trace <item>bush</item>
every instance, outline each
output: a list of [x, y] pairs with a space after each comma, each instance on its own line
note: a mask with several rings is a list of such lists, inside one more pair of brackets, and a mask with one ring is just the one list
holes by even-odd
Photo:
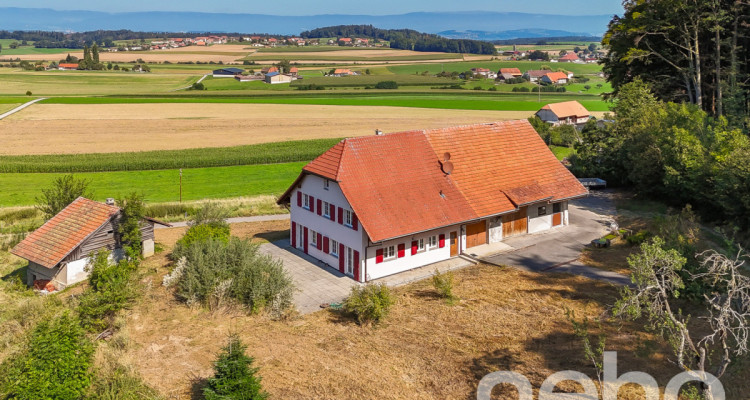
[[398, 89], [398, 85], [396, 81], [380, 81], [382, 82], [378, 82], [375, 86], [376, 89]]
[[28, 96], [32, 96], [32, 92], [31, 91], [27, 91], [26, 94]]
[[432, 282], [439, 295], [444, 298], [450, 303], [454, 302], [457, 298], [452, 291], [453, 289], [454, 277], [453, 273], [449, 271], [445, 273], [441, 273], [436, 270], [433, 276]]
[[190, 88], [192, 90], [205, 90], [205, 85], [201, 82], [194, 82]]
[[495, 86], [491, 87], [487, 90], [492, 91], [496, 91], [498, 90], [497, 87], [493, 87]]
[[646, 230], [640, 230], [640, 231], [634, 234], [627, 237], [626, 241], [631, 245], [639, 245], [643, 243], [647, 240], [652, 236], [650, 232]]
[[189, 228], [181, 239], [179, 239], [176, 245], [174, 253], [177, 258], [179, 258], [179, 253], [187, 247], [196, 242], [205, 241], [212, 239], [220, 241], [224, 243], [228, 243], [230, 236], [230, 228], [228, 225], [224, 226], [204, 225], [197, 225]]
[[395, 303], [395, 296], [391, 293], [389, 288], [384, 284], [368, 284], [363, 286], [354, 286], [349, 297], [344, 302], [343, 308], [345, 312], [354, 314], [360, 324], [366, 325], [379, 322], [387, 316], [391, 308]]
[[116, 264], [112, 263], [109, 259], [109, 252], [102, 250], [91, 256], [90, 264], [86, 267], [89, 271], [89, 280], [90, 288], [80, 296], [78, 310], [82, 326], [88, 330], [94, 332], [102, 331], [111, 327], [113, 318], [118, 311], [126, 307], [135, 297], [132, 282], [132, 276], [135, 269], [135, 265], [124, 260]]
[[77, 318], [66, 313], [52, 320], [42, 320], [32, 332], [25, 351], [14, 358], [6, 361], [2, 366], [3, 373], [0, 393], [6, 394], [2, 398], [25, 399], [81, 399], [91, 383], [91, 359], [94, 349], [92, 343], [86, 338]]
[[530, 92], [530, 89], [527, 87], [523, 86], [521, 87], [515, 87], [511, 90], [514, 92]]
[[240, 340], [238, 336], [234, 335], [229, 338], [228, 344], [223, 348], [214, 365], [215, 375], [208, 380], [207, 386], [203, 389], [203, 394], [206, 400], [227, 400], [231, 399], [254, 400], [266, 399], [268, 395], [263, 391], [260, 383], [261, 378], [257, 376], [258, 368], [251, 367], [255, 359], [246, 355], [246, 346]]
[[252, 313], [265, 309], [276, 315], [280, 315], [292, 305], [293, 282], [284, 269], [281, 262], [258, 252], [258, 245], [232, 236], [228, 242], [214, 239], [194, 242], [182, 250], [181, 257], [185, 258], [183, 271], [177, 284], [177, 296], [188, 303], [198, 303], [213, 310], [235, 303], [244, 304]]

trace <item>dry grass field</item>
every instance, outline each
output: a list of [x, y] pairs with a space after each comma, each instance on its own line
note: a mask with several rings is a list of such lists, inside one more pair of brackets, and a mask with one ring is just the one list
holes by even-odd
[[432, 109], [388, 107], [304, 105], [242, 104], [172, 104], [147, 104], [87, 105], [38, 104], [0, 121], [0, 154], [7, 155], [136, 151], [214, 147], [305, 139], [371, 135], [376, 128], [389, 132], [414, 129], [421, 129], [513, 119], [526, 118], [534, 113], [527, 111], [493, 111]]
[[[173, 63], [190, 61], [197, 62], [208, 62], [212, 61], [217, 62], [232, 63], [256, 51], [245, 45], [215, 45], [206, 47], [192, 46], [168, 50], [148, 51], [116, 52], [100, 52], [100, 60], [103, 62], [118, 62], [125, 63], [136, 60], [140, 58], [147, 62], [161, 62], [168, 61]], [[33, 54], [13, 55], [13, 58], [19, 58], [22, 60], [36, 60], [57, 61], [69, 54]], [[75, 50], [68, 53], [72, 55], [82, 59], [83, 54], [82, 50]]]
[[[564, 275], [523, 273], [514, 269], [483, 266], [470, 267], [456, 273], [454, 292], [462, 299], [452, 307], [437, 296], [429, 281], [418, 282], [396, 290], [398, 303], [384, 324], [374, 327], [359, 327], [349, 316], [327, 311], [281, 321], [272, 321], [263, 316], [247, 316], [239, 311], [211, 312], [186, 306], [176, 301], [171, 292], [159, 284], [168, 264], [163, 253], [147, 261], [145, 268], [151, 272], [144, 281], [153, 282], [138, 305], [129, 312], [125, 329], [119, 334], [129, 343], [121, 361], [133, 366], [146, 382], [165, 396], [174, 399], [187, 399], [198, 392], [212, 372], [212, 361], [229, 333], [236, 332], [249, 345], [248, 353], [256, 358], [264, 386], [273, 398], [296, 399], [474, 399], [477, 382], [488, 373], [500, 370], [512, 370], [526, 375], [536, 388], [552, 372], [569, 369], [578, 370], [594, 377], [590, 363], [583, 360], [580, 340], [575, 337], [565, 315], [565, 308], [574, 309], [577, 315], [598, 316], [616, 297], [616, 288], [579, 277]], [[608, 350], [618, 350], [620, 369], [651, 372], [663, 386], [676, 371], [662, 358], [663, 345], [630, 326], [606, 325]], [[268, 234], [269, 226], [248, 224], [240, 230], [233, 229], [233, 235], [256, 237]], [[157, 230], [157, 241], [166, 245], [168, 251], [180, 231]], [[641, 394], [631, 388], [624, 388], [619, 399], [639, 399]], [[638, 356], [637, 345], [646, 341], [656, 353]], [[499, 400], [517, 398], [513, 390], [496, 389]], [[559, 385], [564, 390], [575, 390], [573, 383]], [[279, 224], [278, 231], [289, 228], [286, 224]]]
[[5, 104], [0, 104], [0, 114], [4, 113], [17, 107], [23, 103], [3, 103]]

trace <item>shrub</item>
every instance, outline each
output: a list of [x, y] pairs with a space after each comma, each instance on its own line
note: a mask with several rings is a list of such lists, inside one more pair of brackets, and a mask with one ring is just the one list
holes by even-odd
[[491, 87], [487, 90], [492, 91], [496, 91], [498, 90], [497, 87], [493, 87], [495, 86]]
[[643, 243], [648, 239], [651, 237], [651, 233], [649, 231], [645, 230], [640, 230], [640, 231], [634, 234], [627, 237], [626, 241], [631, 245], [639, 245]]
[[281, 262], [258, 252], [258, 245], [232, 236], [227, 243], [214, 239], [193, 242], [182, 251], [181, 257], [185, 257], [185, 265], [177, 285], [177, 296], [188, 303], [199, 303], [213, 310], [218, 309], [232, 302], [243, 304], [253, 313], [265, 309], [278, 316], [292, 305], [293, 282], [284, 269]]
[[192, 84], [190, 88], [192, 90], [205, 90], [205, 85], [201, 82], [196, 82]]
[[41, 198], [36, 198], [37, 205], [36, 208], [44, 214], [45, 219], [50, 219], [80, 196], [87, 197], [91, 196], [88, 190], [89, 180], [75, 178], [71, 173], [54, 179], [51, 189], [42, 189], [42, 194]]
[[229, 241], [230, 233], [230, 228], [228, 225], [224, 226], [204, 225], [196, 225], [189, 228], [181, 239], [179, 239], [173, 252], [176, 258], [179, 258], [181, 251], [195, 242], [206, 241], [213, 239], [226, 243]]
[[32, 96], [32, 92], [31, 91], [27, 91], [26, 94], [28, 96]]
[[349, 297], [344, 302], [344, 311], [355, 315], [359, 323], [365, 325], [379, 322], [387, 316], [391, 308], [395, 303], [395, 296], [391, 293], [389, 288], [384, 284], [369, 284], [362, 286], [354, 286]]
[[398, 89], [398, 85], [396, 81], [380, 81], [382, 82], [378, 82], [375, 86], [376, 89]]
[[51, 320], [42, 320], [32, 332], [25, 351], [12, 359], [7, 360], [2, 366], [3, 371], [1, 392], [7, 395], [2, 398], [27, 399], [80, 399], [91, 383], [91, 357], [94, 351], [92, 343], [87, 339], [77, 319], [67, 313]]
[[102, 250], [90, 256], [90, 264], [86, 267], [89, 271], [89, 280], [90, 288], [80, 296], [78, 310], [82, 326], [91, 331], [101, 331], [112, 327], [112, 319], [117, 312], [127, 306], [135, 297], [131, 278], [136, 265], [123, 260], [115, 265], [109, 259], [109, 252]]
[[145, 207], [143, 201], [142, 196], [134, 192], [124, 198], [118, 200], [117, 202], [121, 210], [121, 217], [118, 223], [118, 231], [127, 259], [137, 263], [142, 257], [142, 233], [140, 227], [141, 221], [144, 217]]
[[441, 273], [436, 270], [433, 276], [432, 282], [439, 295], [444, 298], [450, 303], [454, 302], [457, 298], [452, 291], [453, 289], [454, 277], [453, 273], [449, 271], [445, 273]]
[[255, 359], [245, 354], [247, 346], [242, 343], [238, 336], [232, 334], [227, 345], [222, 350], [214, 364], [215, 375], [208, 380], [207, 386], [203, 389], [203, 394], [206, 400], [227, 400], [231, 399], [254, 400], [266, 399], [268, 395], [263, 391], [260, 383], [261, 378], [257, 376], [258, 368], [251, 367]]

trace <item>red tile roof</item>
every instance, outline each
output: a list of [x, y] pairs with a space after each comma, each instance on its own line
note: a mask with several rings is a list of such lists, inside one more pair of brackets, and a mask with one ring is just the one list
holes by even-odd
[[499, 72], [501, 74], [507, 73], [519, 76], [523, 75], [522, 74], [522, 72], [517, 68], [501, 68]]
[[559, 60], [564, 61], [574, 61], [579, 60], [579, 58], [576, 53], [572, 52], [570, 52], [565, 55], [559, 58]]
[[[343, 192], [371, 240], [375, 242], [509, 212], [531, 202], [550, 200], [560, 200], [584, 195], [588, 192], [569, 171], [558, 161], [527, 120], [520, 120], [419, 131], [410, 131], [374, 136], [345, 139], [306, 166], [298, 179], [278, 201], [287, 202], [292, 191], [306, 173], [312, 173], [338, 182]], [[454, 169], [451, 175], [443, 174], [440, 164], [446, 151], [450, 153]]]
[[80, 197], [39, 228], [30, 234], [12, 249], [11, 253], [48, 268], [53, 268], [75, 249], [88, 237], [119, 212], [119, 208]]
[[545, 75], [553, 82], [558, 82], [558, 81], [563, 79], [567, 80], [568, 79], [568, 75], [563, 72], [550, 72], [546, 74]]
[[57, 65], [62, 68], [78, 68], [78, 64], [74, 63], [61, 63]]
[[590, 112], [582, 105], [576, 101], [569, 101], [567, 102], [553, 103], [545, 105], [542, 109], [547, 110], [551, 110], [558, 118], [577, 117], [585, 117], [590, 115]]

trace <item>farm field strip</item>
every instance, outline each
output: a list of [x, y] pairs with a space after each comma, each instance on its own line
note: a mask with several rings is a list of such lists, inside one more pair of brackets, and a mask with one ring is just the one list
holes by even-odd
[[234, 146], [285, 141], [348, 137], [370, 135], [377, 128], [387, 132], [433, 128], [529, 117], [533, 112], [466, 110], [415, 109], [400, 107], [346, 107], [325, 105], [267, 104], [161, 104], [158, 108], [151, 104], [47, 104], [42, 102], [0, 121], [0, 139], [3, 143], [1, 155], [104, 153]]
[[314, 140], [279, 142], [242, 146], [177, 150], [132, 152], [126, 153], [99, 153], [77, 154], [74, 158], [64, 154], [7, 156], [0, 156], [0, 173], [13, 173], [88, 172], [123, 171], [210, 167], [267, 164], [303, 161], [310, 161], [337, 143], [340, 138]]
[[0, 114], [2, 114], [15, 108], [19, 106], [24, 103], [0, 103]]
[[[279, 195], [293, 182], [306, 162], [296, 162], [280, 164], [183, 169], [183, 200], [194, 200], [263, 195]], [[134, 191], [142, 194], [146, 202], [166, 202], [179, 200], [179, 169], [168, 170], [102, 172], [76, 174], [77, 177], [89, 180], [94, 199], [101, 201], [108, 197], [120, 197]], [[45, 173], [20, 173], [16, 174], [0, 174], [0, 207], [26, 206], [35, 204], [35, 197], [38, 197], [40, 188], [51, 186], [53, 180], [63, 174]]]
[[399, 55], [367, 56], [357, 56], [329, 55], [322, 53], [304, 53], [300, 54], [280, 53], [276, 54], [270, 53], [256, 53], [252, 55], [244, 58], [243, 60], [256, 61], [278, 61], [284, 59], [292, 61], [338, 61], [342, 62], [351, 61], [379, 61], [383, 62], [394, 61], [411, 61], [434, 60], [456, 60], [464, 58], [461, 54], [451, 53], [423, 54]]
[[540, 69], [545, 65], [553, 70], [562, 69], [568, 70], [576, 74], [595, 74], [601, 71], [601, 66], [597, 64], [558, 63], [544, 62], [520, 61], [473, 61], [471, 62], [461, 62], [447, 63], [443, 65], [434, 64], [397, 65], [388, 67], [389, 70], [397, 74], [412, 74], [421, 73], [427, 71], [431, 74], [436, 74], [442, 71], [451, 72], [464, 72], [473, 68], [488, 68], [496, 71], [502, 68], [518, 68], [523, 72], [532, 69]]
[[190, 85], [196, 78], [183, 75], [170, 75], [162, 74], [158, 75], [128, 72], [120, 72], [60, 71], [51, 71], [49, 72], [0, 72], [0, 95], [19, 95], [30, 91], [35, 95], [72, 95], [139, 94], [167, 92], [174, 89]]

